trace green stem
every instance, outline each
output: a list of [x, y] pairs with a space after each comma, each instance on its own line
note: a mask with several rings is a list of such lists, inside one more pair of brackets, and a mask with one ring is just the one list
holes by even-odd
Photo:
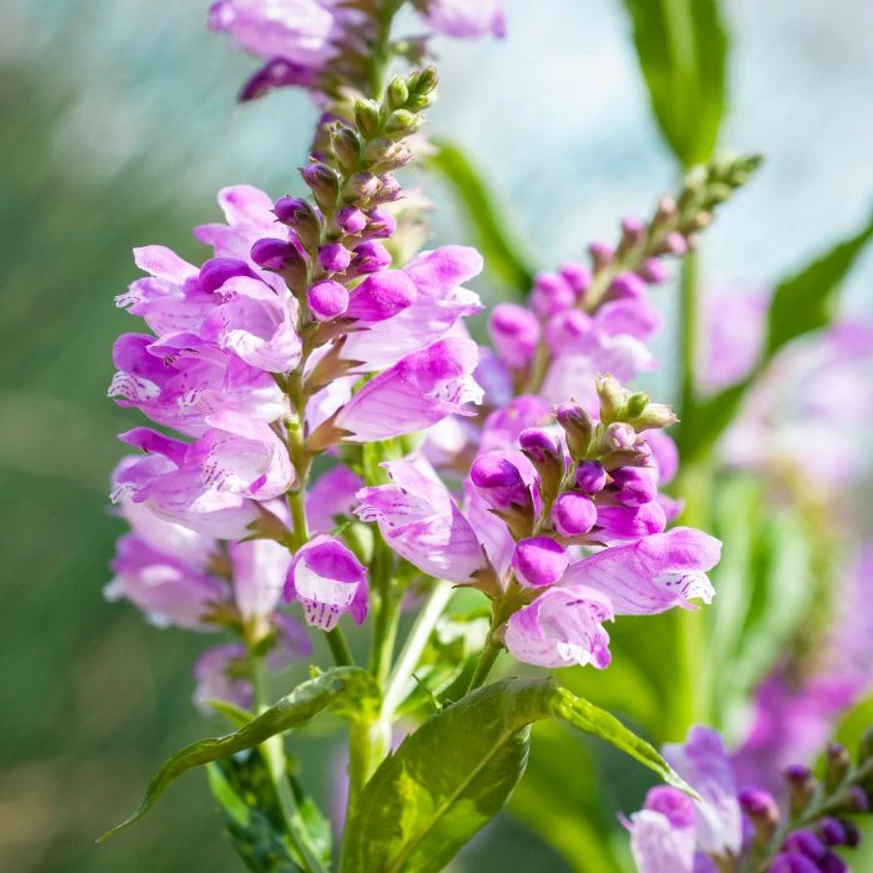
[[325, 638], [329, 646], [335, 662], [336, 666], [349, 666], [354, 665], [355, 661], [345, 636], [339, 626], [333, 629], [325, 632]]
[[467, 694], [481, 687], [487, 679], [502, 649], [501, 645], [493, 640], [489, 635], [489, 639], [482, 653], [467, 690]]
[[681, 379], [679, 413], [680, 420], [689, 423], [693, 417], [696, 400], [696, 391], [695, 376], [698, 357], [699, 340], [698, 329], [700, 319], [698, 296], [698, 256], [696, 252], [689, 252], [683, 262], [680, 285], [680, 317]]
[[435, 580], [428, 598], [419, 613], [402, 649], [387, 684], [382, 707], [382, 718], [390, 721], [397, 707], [401, 702], [406, 686], [416, 667], [436, 624], [454, 592], [454, 585], [443, 580]]
[[[260, 749], [276, 792], [277, 798], [285, 820], [290, 838], [294, 844], [308, 873], [327, 873], [316, 852], [305, 824], [300, 814], [286, 771], [287, 764], [281, 735], [277, 735], [261, 744]], [[250, 652], [249, 657], [255, 709], [258, 715], [269, 708], [269, 697], [267, 689], [267, 672], [263, 656]]]

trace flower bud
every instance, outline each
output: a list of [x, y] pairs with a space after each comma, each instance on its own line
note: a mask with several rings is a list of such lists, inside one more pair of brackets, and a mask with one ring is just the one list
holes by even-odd
[[338, 211], [336, 215], [336, 221], [337, 225], [344, 234], [351, 235], [359, 235], [367, 226], [368, 221], [365, 213], [356, 207], [350, 206], [345, 206]]
[[819, 869], [817, 865], [805, 856], [794, 853], [781, 853], [774, 858], [772, 863], [768, 868], [767, 873], [819, 873]]
[[605, 487], [607, 479], [607, 475], [602, 465], [596, 461], [585, 461], [578, 466], [576, 476], [576, 484], [579, 489], [587, 493], [596, 493], [600, 491]]
[[596, 379], [596, 389], [600, 404], [600, 420], [606, 424], [623, 419], [626, 404], [629, 396], [627, 390], [611, 375], [607, 374]]
[[686, 254], [689, 248], [688, 242], [683, 234], [678, 231], [671, 231], [665, 238], [659, 249], [664, 252], [673, 255], [680, 256]]
[[278, 221], [292, 228], [300, 241], [308, 248], [316, 246], [322, 239], [324, 227], [324, 220], [319, 210], [302, 198], [285, 196], [276, 201], [273, 211]]
[[541, 273], [536, 277], [531, 297], [531, 307], [537, 315], [544, 319], [564, 310], [570, 309], [576, 303], [576, 295], [572, 288], [560, 275], [552, 273]]
[[594, 424], [589, 414], [580, 406], [572, 401], [568, 401], [559, 405], [556, 410], [556, 416], [559, 423], [565, 432], [568, 447], [572, 456], [578, 460], [587, 458], [594, 430]]
[[561, 265], [559, 269], [559, 274], [574, 292], [578, 300], [582, 300], [591, 284], [592, 278], [590, 270], [580, 263], [572, 262], [568, 262]]
[[637, 274], [645, 281], [651, 284], [662, 284], [669, 280], [670, 275], [664, 264], [657, 258], [650, 258], [643, 262], [637, 270]]
[[360, 99], [355, 102], [355, 122], [357, 127], [366, 139], [373, 139], [379, 136], [381, 129], [380, 109], [379, 105], [376, 101], [367, 99]]
[[386, 91], [386, 97], [388, 105], [392, 110], [397, 109], [405, 105], [409, 97], [409, 88], [405, 79], [401, 76], [395, 76], [390, 83]]
[[810, 769], [803, 765], [796, 764], [786, 767], [783, 771], [783, 777], [786, 783], [789, 795], [791, 813], [794, 817], [800, 814], [806, 809], [813, 798], [816, 788], [816, 781]]
[[610, 285], [608, 295], [609, 299], [638, 299], [646, 295], [647, 288], [646, 283], [641, 277], [634, 273], [629, 272], [619, 273]]
[[493, 309], [489, 325], [490, 336], [499, 355], [510, 368], [519, 369], [526, 367], [534, 357], [540, 337], [540, 325], [531, 311], [519, 305], [510, 303], [500, 303]]
[[866, 791], [860, 785], [855, 785], [850, 787], [846, 793], [845, 807], [848, 812], [855, 813], [865, 813], [870, 811], [870, 799]]
[[851, 770], [851, 759], [847, 749], [838, 743], [830, 743], [826, 749], [825, 791], [832, 795], [843, 783]]
[[352, 258], [351, 254], [341, 243], [331, 243], [321, 247], [318, 253], [319, 261], [326, 272], [331, 273], [336, 273], [344, 271], [350, 265]]
[[531, 493], [518, 468], [503, 451], [492, 451], [479, 456], [473, 463], [470, 470], [470, 478], [477, 491], [492, 508], [500, 511], [515, 508], [528, 512], [532, 515], [533, 505]]
[[638, 392], [630, 395], [627, 400], [624, 416], [629, 423], [639, 416], [642, 415], [649, 405], [650, 399], [648, 394], [644, 392]]
[[512, 568], [520, 584], [528, 588], [539, 588], [554, 584], [560, 580], [569, 565], [569, 557], [563, 547], [546, 535], [522, 540], [516, 544], [512, 558]]
[[339, 195], [340, 181], [337, 172], [325, 164], [314, 162], [305, 167], [301, 172], [304, 181], [310, 189], [317, 202], [323, 209], [332, 210], [335, 206]]
[[422, 127], [424, 120], [422, 116], [404, 109], [397, 109], [390, 114], [387, 119], [384, 128], [387, 133], [396, 137], [403, 137], [411, 135], [417, 131]]
[[540, 476], [544, 496], [550, 499], [557, 494], [564, 476], [565, 470], [563, 449], [558, 439], [546, 430], [541, 428], [532, 427], [524, 429], [519, 435], [518, 440], [520, 448], [533, 464]]
[[555, 502], [552, 509], [551, 518], [557, 532], [563, 536], [573, 538], [587, 533], [595, 526], [597, 519], [597, 509], [595, 504], [588, 496], [574, 492], [567, 492], [559, 496]]
[[741, 808], [751, 822], [755, 832], [755, 843], [760, 846], [766, 846], [775, 833], [781, 818], [781, 814], [777, 803], [770, 793], [755, 789], [747, 789], [740, 792], [738, 799]]
[[214, 258], [207, 261], [201, 266], [197, 281], [199, 289], [205, 293], [210, 294], [220, 289], [223, 284], [230, 279], [242, 276], [257, 278], [254, 272], [245, 261], [233, 258]]
[[339, 126], [331, 130], [331, 145], [338, 164], [345, 173], [353, 171], [358, 165], [363, 153], [363, 143], [358, 133], [350, 128], [343, 126]]
[[628, 216], [623, 219], [621, 223], [622, 231], [622, 236], [619, 249], [622, 254], [632, 251], [638, 248], [644, 244], [647, 236], [647, 228], [645, 222], [634, 216]]
[[847, 821], [840, 823], [843, 825], [844, 833], [844, 843], [849, 848], [857, 848], [861, 842], [861, 834], [858, 828], [853, 822]]
[[368, 213], [369, 219], [367, 227], [367, 236], [370, 238], [390, 238], [395, 232], [397, 228], [397, 222], [393, 215], [383, 209], [375, 208]]
[[670, 406], [666, 404], [656, 403], [649, 403], [640, 415], [628, 416], [628, 422], [633, 425], [637, 432], [642, 432], [648, 430], [665, 428], [677, 423], [678, 419]]
[[389, 173], [385, 173], [379, 181], [379, 186], [375, 194], [371, 199], [373, 205], [380, 203], [387, 203], [392, 202], [398, 199], [402, 196], [402, 187], [395, 177]]
[[818, 868], [819, 873], [850, 873], [850, 869], [847, 863], [837, 855], [832, 853], [828, 853], [818, 861]]
[[405, 166], [412, 160], [412, 154], [407, 147], [386, 137], [381, 137], [370, 142], [365, 149], [362, 159], [363, 163], [374, 173], [379, 174], [396, 170]]
[[820, 839], [812, 831], [802, 829], [793, 832], [787, 836], [783, 844], [783, 847], [785, 851], [804, 855], [814, 861], [818, 861], [822, 859], [828, 850]]
[[345, 313], [349, 300], [349, 294], [346, 288], [338, 282], [327, 279], [315, 283], [308, 289], [307, 296], [310, 311], [315, 319], [322, 322], [330, 320]]
[[827, 846], [839, 846], [846, 843], [847, 835], [845, 826], [843, 822], [836, 818], [828, 816], [821, 820], [818, 827], [818, 833], [823, 843]]
[[613, 248], [605, 242], [595, 241], [590, 244], [588, 249], [596, 272], [611, 264], [614, 259], [615, 254]]
[[625, 423], [616, 422], [609, 425], [604, 431], [600, 440], [600, 447], [602, 454], [609, 454], [613, 452], [624, 452], [632, 450], [636, 447], [636, 434], [632, 426]]
[[391, 256], [385, 246], [375, 241], [364, 241], [355, 247], [351, 270], [355, 275], [374, 273], [386, 269], [392, 262]]
[[344, 190], [344, 194], [347, 199], [355, 201], [363, 201], [373, 198], [378, 192], [380, 188], [380, 180], [374, 173], [368, 172], [359, 172], [351, 176], [346, 183]]
[[678, 210], [678, 206], [674, 198], [670, 196], [665, 196], [659, 201], [653, 223], [653, 228], [661, 229], [666, 224], [676, 217]]
[[557, 356], [568, 350], [582, 337], [591, 332], [593, 325], [593, 321], [590, 315], [580, 309], [573, 308], [558, 313], [551, 317], [545, 326], [545, 337], [550, 350]]
[[294, 245], [284, 240], [267, 238], [256, 241], [252, 247], [250, 254], [253, 261], [263, 269], [281, 274], [293, 290], [297, 290], [307, 283], [308, 267], [303, 257]]
[[657, 496], [658, 491], [655, 471], [650, 468], [622, 467], [612, 472], [612, 482], [608, 489], [611, 496], [621, 504], [625, 506], [641, 506], [654, 500]]

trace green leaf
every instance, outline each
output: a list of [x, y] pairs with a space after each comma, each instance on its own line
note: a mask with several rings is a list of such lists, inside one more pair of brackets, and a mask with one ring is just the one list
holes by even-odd
[[837, 245], [826, 254], [777, 287], [769, 311], [769, 330], [767, 348], [767, 358], [772, 357], [782, 346], [799, 336], [828, 325], [833, 319], [841, 284], [848, 274], [862, 251], [873, 236], [873, 215], [865, 228], [851, 238]]
[[484, 256], [486, 267], [496, 273], [499, 278], [525, 296], [532, 286], [535, 267], [529, 251], [530, 245], [516, 220], [512, 219], [511, 208], [490, 189], [481, 175], [459, 147], [441, 140], [434, 143], [438, 149], [437, 153], [427, 158], [427, 166], [439, 173], [448, 182], [474, 233], [476, 245]]
[[321, 711], [329, 707], [344, 713], [371, 712], [378, 707], [379, 692], [369, 673], [358, 667], [339, 667], [330, 670], [298, 686], [295, 690], [236, 732], [223, 737], [205, 739], [186, 746], [168, 759], [152, 780], [138, 809], [127, 819], [101, 836], [98, 843], [137, 821], [148, 812], [162, 792], [182, 774], [195, 767], [225, 758], [238, 752], [252, 748], [278, 734], [306, 723]]
[[557, 717], [588, 733], [601, 737], [645, 764], [669, 782], [687, 791], [691, 790], [651, 746], [623, 726], [617, 719], [548, 680], [507, 679], [478, 691], [430, 718], [382, 764], [364, 790], [357, 813], [348, 824], [342, 867], [344, 873], [400, 873], [436, 873], [502, 808], [524, 772], [528, 752], [529, 724]]
[[398, 715], [407, 714], [427, 705], [453, 685], [464, 672], [472, 657], [482, 651], [490, 626], [489, 611], [478, 610], [467, 614], [443, 614], [435, 625], [433, 633], [414, 671], [414, 679], [410, 680], [402, 703], [397, 710]]
[[641, 68], [647, 84], [653, 112], [664, 137], [680, 163], [686, 168], [709, 161], [713, 154], [725, 105], [725, 75], [727, 39], [720, 17], [717, 0], [624, 0], [632, 20], [634, 40]]

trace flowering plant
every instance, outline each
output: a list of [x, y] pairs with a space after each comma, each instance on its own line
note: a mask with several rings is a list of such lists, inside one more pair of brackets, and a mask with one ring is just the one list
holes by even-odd
[[[613, 745], [667, 782], [650, 790], [643, 810], [625, 818], [632, 854], [641, 873], [842, 870], [835, 847], [858, 843], [852, 816], [867, 811], [873, 754], [868, 740], [855, 763], [842, 746], [830, 745], [822, 782], [800, 763], [786, 770], [784, 797], [739, 755], [729, 760], [719, 733], [700, 726], [661, 752], [550, 669], [574, 667], [603, 672], [629, 652], [611, 648], [610, 633], [663, 632], [658, 617], [711, 603], [723, 543], [704, 530], [688, 482], [730, 418], [752, 381], [743, 371], [714, 401], [697, 397], [692, 283], [688, 279], [681, 454], [667, 431], [678, 422], [671, 407], [628, 385], [656, 363], [649, 344], [662, 325], [651, 291], [669, 278], [669, 260], [691, 256], [721, 205], [749, 180], [761, 161], [756, 155], [719, 157], [688, 171], [677, 195], [662, 197], [648, 220], [625, 218], [615, 244], [592, 243], [588, 259], [536, 274], [524, 303], [501, 302], [487, 315], [491, 346], [478, 346], [465, 324], [484, 307], [467, 285], [483, 270], [483, 256], [471, 246], [449, 245], [423, 251], [426, 203], [404, 191], [395, 173], [434, 150], [424, 134], [425, 113], [437, 97], [437, 72], [427, 64], [431, 31], [455, 37], [502, 36], [507, 23], [496, 2], [414, 1], [427, 36], [396, 39], [392, 31], [399, 0], [219, 0], [210, 9], [209, 26], [264, 62], [241, 91], [244, 101], [290, 85], [308, 90], [321, 111], [308, 162], [299, 172], [308, 195], [274, 198], [246, 184], [224, 188], [218, 198], [225, 220], [194, 230], [212, 256], [197, 266], [158, 245], [134, 250], [142, 273], [116, 301], [151, 331], [121, 335], [115, 345], [111, 396], [163, 428], [138, 427], [120, 436], [134, 450], [113, 473], [112, 498], [131, 529], [119, 541], [107, 597], [131, 601], [155, 623], [224, 634], [228, 639], [203, 653], [195, 667], [197, 706], [226, 718], [233, 732], [184, 747], [159, 770], [137, 812], [115, 830], [140, 818], [177, 776], [203, 764], [235, 848], [251, 870], [438, 871], [506, 805], [526, 771], [534, 723], [564, 723]], [[330, 713], [347, 724], [348, 788], [339, 847], [287, 756], [283, 735]], [[271, 693], [271, 675], [300, 659], [311, 660], [311, 677], [277, 700]], [[676, 687], [680, 713], [669, 728], [688, 727], [681, 710], [698, 691], [693, 681]], [[350, 623], [367, 626], [367, 661], [345, 636]], [[668, 140], [686, 143], [675, 116], [661, 114]], [[770, 331], [767, 362], [795, 334]], [[393, 60], [406, 60], [414, 71], [388, 76]], [[689, 621], [675, 618], [674, 635], [689, 636]], [[685, 652], [685, 678], [701, 667]], [[324, 639], [333, 667], [313, 650]], [[491, 680], [496, 667], [517, 675]]]

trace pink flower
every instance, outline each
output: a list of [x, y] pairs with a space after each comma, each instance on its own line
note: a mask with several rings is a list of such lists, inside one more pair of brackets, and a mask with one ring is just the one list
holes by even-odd
[[123, 460], [114, 474], [113, 500], [128, 497], [136, 503], [142, 503], [163, 519], [179, 523], [205, 535], [223, 539], [240, 539], [249, 533], [248, 526], [259, 516], [253, 500], [268, 500], [285, 492], [295, 479], [284, 445], [265, 422], [224, 411], [207, 419], [208, 428], [196, 442], [187, 444], [145, 428], [139, 428], [121, 435], [121, 440], [145, 451], [146, 457]]
[[285, 579], [293, 556], [286, 547], [272, 540], [259, 539], [251, 541], [229, 544], [229, 553], [232, 567], [234, 600], [244, 620], [269, 617], [280, 603]]
[[302, 547], [296, 554], [287, 575], [285, 587], [285, 601], [298, 600], [303, 607], [306, 623], [326, 631], [334, 629], [344, 613], [349, 612], [356, 623], [361, 624], [367, 615], [367, 570], [341, 541], [331, 536], [319, 535]]
[[677, 606], [686, 609], [693, 609], [690, 599], [699, 599], [710, 603], [715, 593], [706, 574], [720, 559], [721, 542], [698, 530], [680, 527], [663, 534], [647, 536], [631, 544], [605, 549], [570, 566], [561, 582], [561, 586], [572, 587], [582, 585], [595, 590], [609, 598], [616, 614], [637, 615], [655, 614]]
[[436, 423], [451, 414], [472, 414], [467, 404], [480, 402], [483, 393], [472, 377], [477, 361], [477, 347], [470, 339], [448, 338], [439, 341], [424, 349], [410, 354], [396, 364], [367, 383], [340, 412], [335, 421], [336, 427], [348, 432], [344, 439], [353, 442], [367, 442], [383, 440], [422, 429]]
[[463, 516], [445, 486], [427, 462], [420, 458], [414, 461], [402, 460], [384, 464], [394, 484], [362, 489], [358, 494], [359, 504], [355, 511], [362, 521], [376, 521], [383, 536], [392, 549], [426, 574], [459, 583], [469, 582], [486, 569], [485, 554], [470, 523]]
[[362, 480], [347, 467], [340, 465], [322, 474], [307, 491], [306, 505], [309, 526], [311, 531], [317, 533], [330, 533], [336, 526], [338, 517], [342, 519], [350, 516], [357, 501], [356, 495], [363, 486]]
[[602, 626], [602, 622], [613, 619], [613, 611], [608, 599], [598, 592], [581, 586], [571, 587], [553, 587], [548, 589], [534, 601], [511, 616], [505, 627], [505, 646], [518, 661], [551, 668], [590, 664], [604, 670], [610, 663], [609, 636]]
[[506, 35], [506, 15], [497, 0], [423, 0], [423, 16], [427, 25], [439, 33], [455, 38], [477, 38], [489, 35], [502, 38]]

